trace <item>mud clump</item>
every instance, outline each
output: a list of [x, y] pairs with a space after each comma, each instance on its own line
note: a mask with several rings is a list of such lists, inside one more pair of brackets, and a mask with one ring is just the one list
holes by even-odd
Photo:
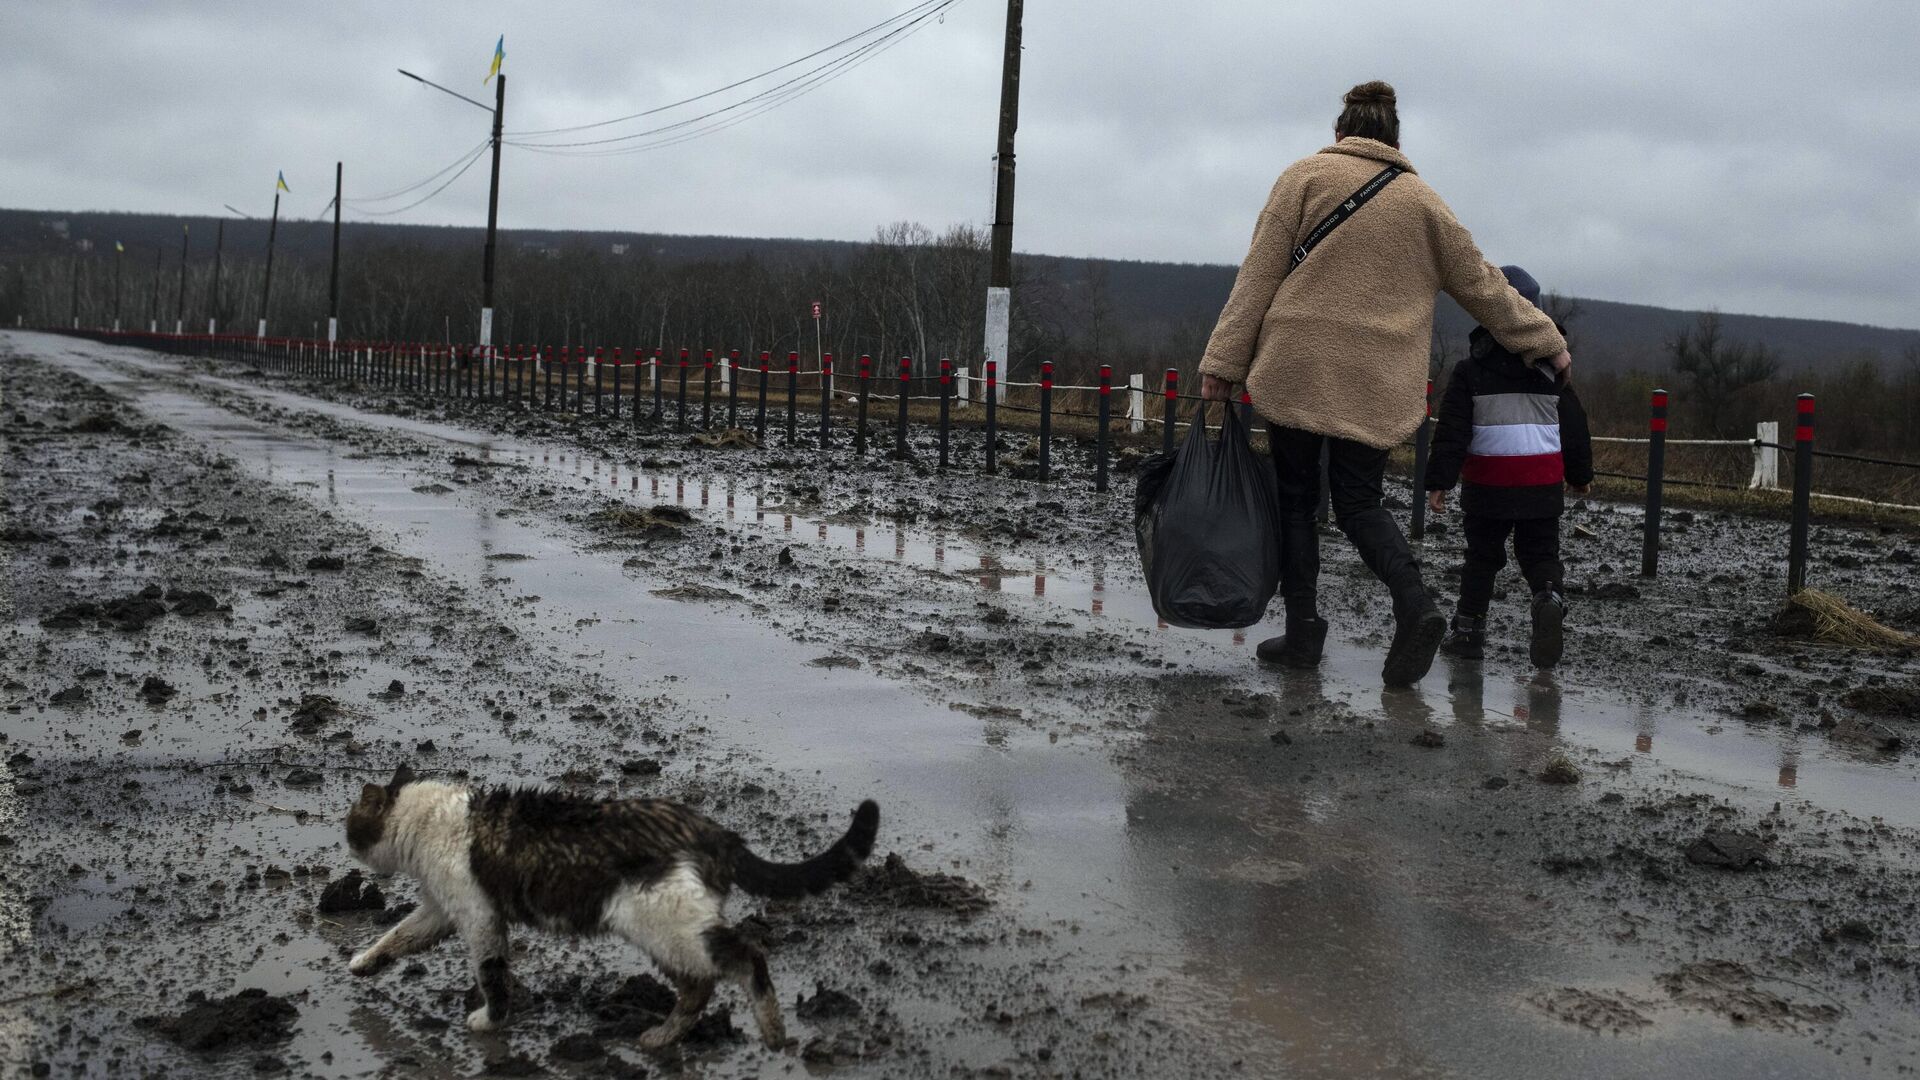
[[289, 731], [294, 734], [309, 735], [318, 733], [323, 727], [342, 718], [343, 714], [337, 700], [325, 695], [310, 694], [304, 696], [289, 718]]
[[1592, 1032], [1608, 1034], [1622, 1034], [1636, 1031], [1652, 1026], [1653, 1022], [1642, 1010], [1649, 1008], [1652, 1004], [1616, 991], [1593, 991], [1570, 987], [1538, 992], [1528, 998], [1529, 1002], [1550, 1017]]
[[106, 602], [79, 601], [61, 608], [40, 620], [44, 629], [79, 629], [89, 624], [100, 625], [127, 632], [143, 631], [149, 623], [167, 614], [169, 609], [162, 601], [165, 592], [157, 585], [151, 585], [134, 594]]
[[150, 675], [145, 678], [139, 692], [143, 700], [152, 705], [164, 704], [178, 693], [177, 689], [159, 677]]
[[909, 868], [898, 853], [889, 853], [880, 865], [866, 867], [849, 882], [846, 892], [849, 897], [865, 903], [902, 908], [935, 910], [963, 916], [976, 914], [990, 907], [991, 901], [980, 887], [959, 876], [936, 872], [921, 873]]
[[725, 589], [702, 584], [691, 584], [652, 590], [652, 595], [668, 599], [684, 602], [719, 601], [738, 601], [744, 599], [741, 595]]
[[1567, 785], [1580, 783], [1581, 774], [1577, 767], [1565, 755], [1555, 755], [1548, 760], [1538, 778], [1541, 782], [1549, 784]]
[[310, 571], [327, 571], [336, 572], [345, 570], [345, 561], [342, 557], [327, 555], [319, 555], [308, 558], [304, 566]]
[[1439, 748], [1445, 746], [1445, 738], [1440, 732], [1429, 729], [1416, 734], [1409, 741], [1410, 745], [1423, 748]]
[[217, 600], [208, 592], [197, 590], [182, 590], [174, 589], [167, 592], [165, 599], [174, 605], [171, 610], [172, 614], [189, 617], [217, 611], [219, 607]]
[[136, 1020], [137, 1025], [154, 1031], [187, 1049], [203, 1052], [216, 1052], [237, 1046], [255, 1046], [269, 1044], [289, 1037], [299, 1012], [287, 999], [270, 995], [264, 989], [250, 988], [223, 999], [210, 1000], [204, 992], [195, 991], [186, 998], [187, 1009], [175, 1016], [149, 1016]]
[[759, 442], [751, 431], [738, 428], [729, 428], [718, 431], [692, 435], [688, 442], [689, 446], [706, 449], [749, 449], [759, 447]]
[[76, 705], [85, 703], [89, 698], [88, 692], [83, 686], [75, 685], [54, 693], [48, 700], [52, 705]]
[[586, 1033], [577, 1032], [563, 1037], [555, 1042], [549, 1050], [549, 1057], [558, 1061], [577, 1062], [595, 1061], [606, 1056], [607, 1051], [601, 1041]]
[[695, 523], [694, 515], [683, 508], [667, 504], [639, 509], [624, 507], [610, 509], [599, 514], [599, 520], [621, 531], [650, 535], [674, 534]]
[[1735, 871], [1771, 868], [1774, 864], [1767, 853], [1765, 842], [1753, 834], [1717, 830], [1708, 832], [1687, 847], [1685, 857], [1691, 864]]
[[1797, 1032], [1807, 1025], [1833, 1023], [1844, 1014], [1842, 1009], [1832, 1004], [1809, 1004], [1793, 1001], [1757, 985], [1766, 979], [1745, 966], [1733, 961], [1710, 959], [1683, 966], [1675, 971], [1659, 975], [1655, 981], [1679, 1004], [1706, 1010], [1724, 1017], [1737, 1026], [1750, 1026], [1785, 1032]]
[[1871, 715], [1920, 720], [1920, 682], [1910, 682], [1903, 685], [1875, 685], [1857, 688], [1846, 692], [1839, 700], [1845, 706]]
[[362, 874], [360, 870], [354, 869], [341, 878], [328, 884], [321, 894], [316, 909], [322, 914], [335, 914], [383, 910], [386, 906], [386, 900], [378, 886]]
[[845, 993], [817, 982], [813, 997], [796, 996], [795, 1014], [803, 1019], [813, 1022], [848, 1018], [860, 1014], [861, 1007], [858, 1001]]

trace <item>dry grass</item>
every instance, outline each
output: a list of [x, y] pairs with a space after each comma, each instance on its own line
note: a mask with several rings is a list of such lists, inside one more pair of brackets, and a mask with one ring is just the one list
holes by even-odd
[[1812, 589], [1803, 589], [1793, 595], [1774, 617], [1772, 628], [1783, 636], [1856, 649], [1885, 652], [1920, 651], [1920, 638], [1887, 627], [1832, 594]]

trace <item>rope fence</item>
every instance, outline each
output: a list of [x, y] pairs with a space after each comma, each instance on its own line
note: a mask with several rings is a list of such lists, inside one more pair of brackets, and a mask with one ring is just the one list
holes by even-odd
[[[1003, 380], [991, 359], [980, 377], [944, 358], [918, 373], [911, 358], [902, 357], [889, 373], [861, 355], [851, 371], [836, 371], [831, 353], [807, 368], [793, 350], [778, 365], [767, 350], [750, 360], [681, 348], [671, 360], [660, 350], [575, 346], [484, 346], [389, 342], [343, 342], [241, 335], [148, 333], [50, 328], [48, 332], [178, 354], [243, 361], [282, 375], [492, 404], [508, 409], [564, 413], [679, 431], [750, 427], [760, 445], [768, 445], [770, 419], [782, 421], [785, 445], [800, 445], [802, 383], [811, 381], [807, 404], [817, 411], [817, 447], [834, 446], [836, 421], [852, 410], [851, 448], [868, 453], [873, 402], [892, 403], [893, 457], [910, 457], [910, 427], [929, 405], [937, 407], [938, 469], [951, 467], [955, 412], [981, 410], [983, 421], [962, 428], [983, 432], [982, 472], [998, 473], [1000, 413], [1037, 417], [1036, 479], [1052, 481], [1055, 419], [1092, 422], [1094, 489], [1108, 491], [1113, 438], [1118, 434], [1138, 437], [1157, 427], [1161, 451], [1172, 453], [1180, 427], [1192, 429], [1202, 398], [1180, 392], [1178, 371], [1169, 368], [1155, 389], [1139, 374], [1116, 387], [1110, 365], [1101, 365], [1098, 384], [1056, 384], [1051, 361], [1041, 363], [1039, 380]], [[1667, 439], [1668, 391], [1652, 391], [1646, 437], [1594, 436], [1596, 444], [1647, 447], [1645, 474], [1597, 470], [1595, 475], [1645, 484], [1642, 575], [1656, 577], [1662, 545], [1664, 488], [1669, 485], [1734, 492], [1779, 490], [1779, 457], [1793, 455], [1787, 573], [1790, 593], [1805, 587], [1812, 499], [1918, 514], [1920, 506], [1812, 490], [1813, 461], [1824, 458], [1877, 467], [1920, 470], [1919, 463], [1814, 448], [1814, 396], [1798, 395], [1793, 442], [1780, 442], [1777, 423], [1761, 423], [1752, 439]], [[1747, 485], [1666, 475], [1667, 447], [1750, 448], [1755, 459]], [[1413, 437], [1412, 537], [1426, 532], [1426, 499], [1420, 498], [1434, 424], [1430, 381], [1426, 415]], [[1056, 399], [1061, 394], [1093, 395], [1095, 410], [1070, 408]], [[777, 385], [784, 397], [784, 416], [770, 416], [768, 397]], [[1236, 402], [1251, 429], [1252, 404], [1244, 392]], [[742, 422], [742, 392], [749, 394], [750, 421]], [[1030, 405], [1009, 400], [1011, 390], [1038, 401]], [[1321, 517], [1327, 516], [1328, 485], [1322, 480]], [[1116, 390], [1125, 396], [1125, 412], [1112, 408]], [[1181, 420], [1179, 402], [1197, 403]]]

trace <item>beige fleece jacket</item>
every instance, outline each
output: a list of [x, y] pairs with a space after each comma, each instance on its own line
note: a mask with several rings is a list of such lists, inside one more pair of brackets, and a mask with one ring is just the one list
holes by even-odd
[[[1290, 166], [1279, 178], [1257, 223], [1252, 245], [1208, 343], [1200, 371], [1246, 387], [1256, 410], [1271, 423], [1388, 448], [1415, 432], [1422, 419], [1436, 294], [1443, 289], [1509, 350], [1531, 360], [1553, 357], [1567, 347], [1551, 319], [1517, 293], [1478, 250], [1470, 234], [1399, 150], [1372, 139], [1348, 138]], [[1407, 170], [1323, 240], [1291, 274], [1291, 253], [1301, 237], [1389, 163]]]

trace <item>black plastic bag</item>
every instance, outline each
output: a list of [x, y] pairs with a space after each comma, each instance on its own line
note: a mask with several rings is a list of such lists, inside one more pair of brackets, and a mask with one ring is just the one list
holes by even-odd
[[1186, 438], [1172, 457], [1157, 453], [1143, 462], [1135, 499], [1135, 529], [1144, 573], [1156, 613], [1169, 624], [1193, 628], [1242, 628], [1258, 622], [1278, 589], [1279, 571], [1277, 482], [1271, 466], [1254, 452], [1237, 410], [1228, 405], [1217, 443], [1208, 437], [1205, 406], [1197, 407]]

